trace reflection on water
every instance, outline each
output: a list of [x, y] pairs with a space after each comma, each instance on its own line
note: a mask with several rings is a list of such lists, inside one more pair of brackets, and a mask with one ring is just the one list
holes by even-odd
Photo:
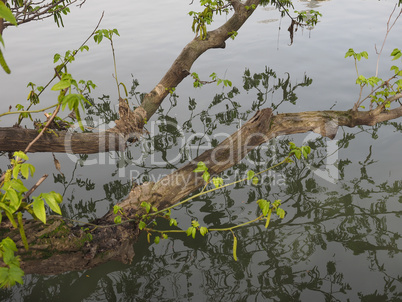
[[[144, 233], [135, 245], [136, 257], [131, 265], [109, 263], [85, 272], [73, 272], [54, 277], [33, 275], [25, 277], [25, 284], [0, 292], [1, 301], [25, 300], [58, 301], [291, 301], [342, 301], [359, 299], [363, 301], [397, 301], [402, 298], [402, 277], [400, 273], [401, 254], [399, 222], [402, 211], [398, 206], [401, 202], [402, 180], [379, 180], [376, 176], [377, 159], [371, 145], [366, 149], [360, 148], [360, 161], [354, 162], [343, 152], [357, 143], [366, 130], [361, 129], [352, 134], [346, 133], [338, 138], [340, 181], [334, 186], [316, 176], [310, 168], [325, 169], [326, 145], [327, 139], [321, 137], [307, 142], [313, 150], [308, 162], [301, 161], [274, 169], [256, 186], [241, 184], [201, 196], [171, 213], [179, 222], [179, 227], [186, 229], [192, 218], [209, 228], [229, 226], [253, 219], [257, 214], [256, 200], [261, 198], [280, 199], [287, 214], [284, 220], [272, 219], [268, 231], [260, 222], [234, 231], [238, 240], [238, 261], [234, 261], [232, 254], [233, 234], [226, 232], [209, 233], [206, 237], [199, 236], [194, 240], [184, 235], [171, 235], [158, 245], [148, 244]], [[189, 99], [189, 118], [181, 126], [173, 115], [177, 107], [177, 95], [172, 96], [170, 107], [159, 110], [156, 119], [159, 123], [154, 132], [135, 145], [138, 151], [141, 144], [146, 145], [141, 164], [136, 165], [138, 179], [116, 178], [102, 184], [75, 176], [84, 166], [88, 156], [80, 158], [71, 173], [65, 178], [60, 175], [55, 176], [55, 183], [61, 182], [67, 192], [72, 192], [63, 209], [66, 217], [93, 219], [97, 203], [107, 201], [109, 207], [127, 195], [133, 181], [147, 180], [162, 171], [166, 172], [204, 151], [200, 148], [207, 142], [207, 136], [215, 133], [216, 129], [232, 131], [234, 125], [248, 119], [253, 111], [269, 106], [279, 110], [284, 101], [296, 104], [298, 90], [313, 83], [307, 75], [302, 83], [294, 84], [289, 74], [282, 78], [267, 67], [264, 72], [252, 74], [248, 69], [244, 72], [242, 89], [234, 87], [227, 92], [217, 94], [207, 109], [199, 110], [196, 99]], [[235, 180], [252, 168], [256, 172], [264, 170], [286, 155], [291, 137], [283, 137], [252, 151], [246, 159], [224, 173], [225, 181]], [[117, 176], [120, 169], [133, 169], [134, 160], [130, 149], [115, 158], [114, 168], [107, 173]], [[104, 198], [77, 201], [75, 190], [93, 191], [96, 186], [104, 189]], [[112, 113], [110, 107], [99, 104], [92, 112], [106, 122]], [[244, 93], [255, 96], [254, 101], [242, 107], [236, 100]], [[377, 137], [383, 124], [369, 130], [371, 137]], [[160, 165], [151, 160], [151, 154], [161, 152]], [[158, 227], [171, 229], [164, 221], [158, 221]], [[190, 137], [189, 143], [181, 147], [180, 142]], [[204, 136], [193, 136], [202, 128]], [[176, 153], [182, 154], [173, 161], [171, 155]], [[395, 129], [400, 131], [401, 123], [395, 123]], [[108, 105], [108, 99], [103, 97], [101, 101]]]
[[[255, 218], [257, 214], [256, 200], [261, 198], [273, 200], [280, 199], [287, 214], [283, 220], [273, 218], [267, 231], [260, 223], [236, 230], [239, 262], [232, 257], [233, 237], [232, 233], [216, 232], [194, 239], [181, 235], [172, 235], [157, 245], [148, 243], [144, 234], [135, 245], [136, 255], [131, 265], [108, 263], [84, 272], [72, 272], [57, 276], [26, 275], [25, 284], [0, 291], [0, 301], [307, 301], [402, 301], [402, 270], [400, 226], [402, 186], [398, 154], [387, 153], [387, 145], [398, 151], [402, 126], [399, 120], [368, 128], [340, 129], [337, 136], [339, 181], [335, 185], [322, 179], [310, 168], [326, 171], [327, 139], [319, 138], [307, 142], [303, 136], [280, 137], [254, 150], [240, 163], [223, 174], [225, 181], [238, 179], [250, 169], [258, 172], [281, 160], [287, 151], [289, 141], [308, 143], [313, 151], [308, 161], [301, 161], [269, 171], [257, 186], [241, 184], [202, 196], [174, 211], [172, 215], [179, 221], [179, 227], [186, 229], [194, 218], [207, 227], [229, 226]], [[58, 155], [64, 176], [55, 172], [51, 188], [64, 193], [63, 214], [71, 219], [90, 220], [101, 215], [126, 196], [133, 183], [157, 179], [225, 139], [217, 133], [231, 133], [261, 108], [271, 107], [280, 112], [307, 110], [304, 105], [308, 103], [311, 110], [329, 108], [343, 94], [348, 102], [357, 95], [333, 87], [346, 72], [319, 65], [315, 67], [316, 77], [304, 74], [307, 65], [315, 66], [318, 55], [311, 62], [308, 55], [292, 61], [300, 52], [289, 54], [286, 48], [277, 68], [261, 68], [261, 59], [257, 68], [248, 68], [242, 78], [233, 79], [236, 87], [216, 90], [210, 87], [188, 94], [178, 92], [169, 98], [147, 127], [149, 133], [125, 152], [97, 155], [76, 156], [74, 162], [68, 156]], [[114, 97], [106, 95], [100, 97], [92, 96], [93, 104], [85, 121], [92, 127], [111, 125], [117, 116]], [[137, 81], [133, 79], [129, 99], [131, 106], [137, 106], [142, 97]], [[288, 60], [303, 76], [278, 71]], [[303, 7], [325, 6], [322, 1], [302, 1]], [[159, 226], [169, 228], [163, 221], [158, 221]], [[328, 86], [323, 86], [322, 78], [327, 78]], [[329, 59], [334, 66], [339, 62]]]

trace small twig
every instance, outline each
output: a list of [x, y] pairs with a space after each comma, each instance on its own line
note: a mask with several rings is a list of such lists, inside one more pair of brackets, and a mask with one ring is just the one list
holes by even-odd
[[[93, 36], [100, 25], [101, 22], [104, 16], [104, 11], [103, 11], [98, 23], [93, 31], [88, 37], [80, 46], [78, 49], [79, 49], [87, 43], [92, 36]], [[38, 98], [40, 95], [50, 84], [57, 76], [56, 73], [53, 77], [44, 87], [38, 94]], [[69, 60], [67, 60], [60, 68], [60, 70], [66, 66], [69, 62]], [[78, 51], [77, 49], [72, 55], [72, 57], [76, 57], [75, 56]]]
[[33, 144], [38, 141], [43, 134], [46, 130], [50, 124], [54, 119], [59, 111], [60, 107], [61, 107], [61, 103], [59, 103], [57, 107], [54, 111], [52, 115], [49, 119], [44, 127], [35, 139], [32, 141], [30, 143], [25, 150], [24, 153], [27, 153]]
[[387, 31], [383, 42], [381, 48], [379, 52], [378, 53], [376, 46], [375, 48], [378, 55], [376, 69], [376, 73], [375, 75], [377, 78], [378, 74], [380, 57], [384, 47], [388, 35], [392, 28], [395, 24], [398, 19], [401, 16], [402, 12], [402, 8], [401, 10], [391, 26], [390, 25], [391, 18], [395, 11], [396, 7], [397, 4], [395, 4], [394, 8], [389, 17], [387, 24]]
[[42, 176], [37, 182], [25, 195], [23, 199], [27, 199], [41, 184], [48, 176], [48, 174], [46, 174]]

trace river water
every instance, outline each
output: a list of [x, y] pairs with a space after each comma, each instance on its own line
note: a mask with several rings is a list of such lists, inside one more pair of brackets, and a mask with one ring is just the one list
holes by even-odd
[[[226, 227], [251, 220], [259, 215], [256, 203], [257, 199], [280, 200], [287, 215], [282, 220], [274, 215], [268, 229], [261, 223], [234, 230], [238, 240], [237, 261], [232, 258], [233, 234], [229, 232], [211, 232], [204, 237], [197, 235], [195, 240], [184, 235], [173, 235], [157, 244], [149, 244], [143, 235], [135, 245], [135, 257], [130, 265], [111, 262], [84, 272], [71, 272], [56, 276], [27, 275], [23, 284], [0, 292], [0, 301], [402, 301], [402, 243], [400, 234], [402, 175], [399, 155], [401, 148], [401, 119], [374, 127], [342, 128], [332, 142], [312, 133], [280, 137], [252, 152], [247, 158], [224, 174], [225, 182], [243, 175], [250, 169], [260, 171], [280, 161], [287, 152], [289, 140], [299, 145], [309, 144], [313, 150], [310, 158], [264, 173], [259, 185], [242, 184], [198, 198], [171, 213], [182, 229], [186, 230], [194, 219], [207, 228]], [[51, 175], [38, 192], [53, 190], [64, 194], [63, 216], [86, 221], [102, 215], [128, 194], [133, 181], [157, 180], [233, 132], [259, 108], [273, 107], [277, 113], [316, 110], [349, 110], [358, 98], [360, 88], [355, 84], [356, 72], [353, 59], [343, 57], [349, 48], [368, 52], [369, 58], [358, 63], [359, 73], [368, 77], [374, 75], [377, 61], [375, 45], [380, 48], [386, 32], [386, 24], [396, 1], [356, 0], [333, 0], [329, 1], [295, 1], [295, 10], [316, 9], [323, 15], [315, 28], [298, 29], [291, 44], [287, 28], [291, 22], [269, 7], [259, 8], [243, 27], [234, 41], [228, 41], [226, 49], [210, 50], [198, 59], [191, 69], [205, 81], [213, 71], [221, 78], [231, 80], [237, 89], [210, 84], [194, 90], [192, 78], [185, 79], [147, 125], [148, 135], [125, 152], [85, 156], [56, 154], [65, 178], [58, 173], [48, 155], [30, 153], [30, 160], [37, 168], [36, 177], [46, 173]], [[72, 13], [64, 18], [65, 28], [59, 28], [50, 20], [5, 29], [4, 36], [6, 46], [5, 57], [12, 71], [10, 76], [0, 74], [1, 112], [8, 111], [9, 106], [20, 103], [26, 106], [27, 82], [45, 85], [53, 73], [53, 55], [79, 46], [94, 29], [103, 11], [105, 15], [99, 28], [117, 28], [121, 36], [114, 39], [119, 79], [130, 91], [130, 105], [137, 106], [141, 93], [147, 93], [155, 86], [184, 46], [194, 37], [188, 12], [198, 7], [172, 0], [145, 2], [123, 0], [114, 5], [105, 0], [87, 1], [82, 8], [72, 7]], [[87, 125], [105, 128], [113, 125], [118, 101], [110, 46], [104, 41], [98, 46], [91, 40], [89, 52], [80, 53], [68, 70], [77, 79], [90, 79], [99, 87], [87, 97], [98, 105], [86, 117]], [[389, 67], [401, 61], [390, 61], [389, 55], [394, 48], [402, 48], [400, 36], [402, 23], [400, 19], [389, 35], [380, 60], [379, 77], [390, 76]], [[57, 98], [57, 94], [49, 90], [41, 98], [41, 107], [50, 106]], [[0, 122], [4, 128], [15, 122], [16, 116], [5, 116]], [[1, 167], [7, 165], [7, 158], [2, 156]], [[160, 227], [170, 228], [159, 220]], [[34, 117], [43, 120], [41, 113]], [[223, 15], [217, 23], [226, 19]]]

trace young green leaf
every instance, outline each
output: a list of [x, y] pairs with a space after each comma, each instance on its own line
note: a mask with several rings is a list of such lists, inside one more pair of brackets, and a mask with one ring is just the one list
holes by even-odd
[[33, 198], [34, 200], [32, 204], [33, 210], [33, 211], [36, 217], [40, 220], [45, 224], [46, 224], [46, 213], [43, 199], [39, 197], [35, 197]]
[[257, 185], [259, 181], [260, 180], [256, 177], [253, 177], [252, 182], [253, 185]]
[[176, 219], [171, 218], [169, 222], [169, 225], [172, 226], [172, 225], [177, 226], [177, 222]]
[[391, 56], [395, 57], [392, 60], [392, 61], [395, 60], [399, 59], [402, 55], [402, 52], [397, 48], [396, 48], [392, 51]]
[[120, 207], [116, 205], [113, 207], [113, 213], [116, 214], [118, 213], [121, 208], [122, 207]]
[[17, 151], [13, 153], [13, 157], [16, 158], [18, 157], [19, 158], [23, 160], [27, 160], [29, 159], [27, 155], [23, 152], [21, 151]]
[[140, 221], [138, 225], [139, 229], [142, 230], [146, 227], [146, 223], [144, 221]]
[[22, 176], [26, 179], [28, 179], [30, 173], [31, 177], [33, 177], [35, 171], [35, 167], [32, 165], [28, 163], [25, 163], [21, 164], [21, 172]]
[[122, 220], [121, 216], [115, 216], [114, 221], [115, 224], [119, 224], [123, 221]]
[[192, 171], [196, 173], [199, 172], [204, 172], [208, 170], [208, 169], [205, 164], [204, 162], [198, 162], [197, 164], [197, 168], [194, 170]]
[[214, 177], [212, 180], [213, 183], [216, 188], [217, 188], [223, 185], [223, 179], [219, 177]]
[[4, 267], [0, 267], [0, 280], [2, 280], [0, 287], [9, 287], [14, 286], [17, 282], [21, 284], [23, 284], [22, 276], [23, 277], [24, 276], [24, 272], [17, 266], [13, 265], [8, 268]]
[[16, 26], [17, 26], [17, 22], [15, 18], [15, 17], [11, 11], [4, 3], [5, 2], [0, 1], [0, 18], [4, 18], [7, 21], [11, 23]]
[[200, 229], [200, 233], [203, 237], [207, 232], [208, 234], [208, 229], [205, 227], [201, 227]]
[[202, 176], [205, 182], [208, 182], [210, 178], [210, 173], [208, 171], [204, 171], [203, 175]]
[[250, 169], [247, 173], [247, 180], [249, 180], [253, 178], [255, 174], [255, 172], [251, 170]]
[[197, 230], [193, 227], [189, 227], [186, 231], [187, 236], [188, 236], [192, 235], [193, 231], [193, 230]]
[[194, 220], [192, 222], [192, 226], [195, 228], [199, 227], [200, 225], [198, 221]]
[[282, 219], [283, 219], [285, 215], [285, 211], [281, 208], [277, 208], [276, 214]]
[[59, 205], [59, 201], [58, 203], [59, 197], [57, 196], [61, 194], [56, 193], [53, 191], [52, 191], [48, 193], [42, 193], [40, 196], [45, 199], [45, 200], [47, 204], [51, 209], [51, 210], [60, 215], [61, 215], [61, 211]]
[[16, 191], [12, 189], [9, 189], [5, 191], [10, 202], [9, 206], [13, 213], [18, 210], [19, 207], [21, 203], [21, 199], [18, 195]]

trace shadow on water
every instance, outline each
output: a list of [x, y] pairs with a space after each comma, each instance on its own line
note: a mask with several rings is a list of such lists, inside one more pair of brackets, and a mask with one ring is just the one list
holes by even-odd
[[[238, 240], [238, 262], [232, 258], [233, 236], [230, 232], [212, 232], [203, 237], [198, 234], [196, 240], [179, 234], [171, 235], [157, 245], [148, 243], [144, 233], [135, 245], [136, 255], [131, 265], [108, 263], [84, 272], [72, 272], [57, 276], [25, 276], [25, 284], [0, 292], [1, 301], [161, 301], [401, 301], [402, 295], [400, 228], [402, 181], [389, 178], [385, 180], [377, 176], [380, 159], [374, 153], [375, 146], [359, 147], [359, 159], [349, 158], [348, 149], [358, 146], [367, 134], [374, 140], [381, 137], [381, 127], [401, 132], [401, 124], [393, 122], [370, 127], [338, 132], [336, 149], [330, 155], [327, 150], [328, 140], [320, 137], [303, 141], [313, 149], [308, 159], [274, 169], [262, 175], [259, 184], [254, 186], [245, 183], [201, 196], [173, 211], [171, 215], [179, 221], [179, 227], [186, 229], [194, 218], [209, 228], [230, 226], [251, 220], [258, 215], [256, 199], [281, 200], [286, 213], [285, 219], [273, 218], [267, 230], [261, 222], [234, 231]], [[216, 131], [231, 133], [257, 110], [269, 106], [276, 109], [284, 103], [296, 104], [296, 88], [311, 85], [312, 80], [307, 77], [299, 84], [292, 84], [289, 74], [280, 79], [273, 70], [266, 68], [264, 72], [255, 74], [245, 70], [242, 89], [234, 88], [216, 95], [206, 109], [199, 109], [195, 99], [189, 97], [187, 117], [183, 117], [177, 105], [177, 95], [172, 93], [168, 106], [159, 110], [156, 120], [142, 139], [124, 153], [109, 154], [108, 176], [101, 179], [75, 177], [79, 170], [92, 168], [84, 166], [88, 158], [80, 157], [68, 176], [54, 175], [54, 181], [64, 187], [65, 199], [63, 210], [64, 216], [76, 219], [91, 219], [96, 216], [96, 208], [100, 205], [110, 208], [127, 195], [133, 182], [142, 182], [155, 179], [217, 144], [224, 138], [215, 136]], [[228, 182], [245, 176], [248, 170], [261, 171], [281, 160], [287, 154], [289, 141], [302, 141], [302, 136], [287, 136], [278, 138], [254, 150], [240, 163], [225, 172], [222, 177]], [[108, 97], [104, 97], [92, 110], [87, 119], [92, 122], [98, 116], [106, 125], [116, 119]], [[326, 171], [327, 158], [337, 153], [338, 182], [332, 183], [319, 177], [316, 171]], [[98, 199], [77, 200], [78, 193], [99, 191], [99, 187], [104, 190]], [[141, 94], [137, 92], [138, 82], [134, 81], [129, 100], [135, 106], [141, 99]], [[254, 101], [245, 106], [241, 99], [244, 93]], [[171, 229], [165, 221], [158, 219], [158, 228]]]

